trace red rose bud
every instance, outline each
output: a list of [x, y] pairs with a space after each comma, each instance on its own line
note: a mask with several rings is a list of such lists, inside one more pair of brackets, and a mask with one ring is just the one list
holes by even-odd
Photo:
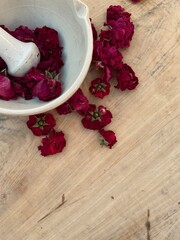
[[57, 132], [53, 129], [48, 136], [42, 139], [42, 145], [41, 145], [37, 148], [41, 151], [41, 155], [43, 156], [47, 156], [56, 154], [62, 152], [64, 148], [66, 145], [66, 141], [64, 137], [64, 133], [61, 131], [62, 132]]
[[89, 90], [92, 94], [93, 95], [97, 97], [102, 99], [110, 93], [110, 84], [108, 82], [104, 82], [102, 79], [98, 78], [97, 78], [91, 82], [91, 86], [90, 86]]
[[107, 131], [103, 129], [101, 129], [100, 131], [99, 129], [100, 136], [101, 134], [101, 145], [103, 145], [107, 146], [111, 149], [112, 147], [117, 141], [116, 137], [114, 132], [109, 130]]
[[35, 136], [41, 136], [49, 134], [51, 130], [55, 127], [56, 123], [56, 122], [52, 114], [48, 113], [46, 114], [42, 114], [29, 116], [29, 120], [27, 121], [27, 125], [28, 127], [32, 132]]
[[94, 105], [90, 104], [88, 110], [82, 120], [83, 127], [92, 130], [99, 130], [101, 129], [110, 123], [111, 123], [112, 115], [110, 111], [108, 110], [103, 106], [96, 107], [96, 105]]
[[111, 20], [117, 20], [121, 17], [123, 12], [124, 12], [124, 8], [123, 8], [120, 6], [119, 5], [115, 6], [111, 5], [107, 10], [106, 16], [106, 20], [107, 22]]
[[107, 11], [107, 23], [105, 23], [105, 27], [106, 26], [109, 28], [106, 30], [101, 30], [100, 36], [100, 40], [103, 41], [107, 41], [111, 44], [109, 45], [115, 46], [118, 48], [125, 48], [130, 46], [130, 41], [131, 41], [134, 34], [134, 26], [130, 18], [131, 14], [128, 13], [123, 11], [123, 10], [124, 9], [119, 6], [111, 6]]
[[116, 86], [114, 86], [118, 89], [123, 90], [121, 91], [127, 90], [125, 89], [131, 90], [135, 89], [138, 84], [138, 78], [136, 77], [134, 72], [130, 66], [126, 64], [124, 64], [122, 69], [121, 70], [117, 72], [117, 82], [118, 82]]

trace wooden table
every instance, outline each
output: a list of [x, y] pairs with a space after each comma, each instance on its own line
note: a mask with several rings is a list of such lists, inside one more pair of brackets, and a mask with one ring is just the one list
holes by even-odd
[[[0, 116], [0, 240], [180, 240], [180, 234], [180, 119], [179, 115], [180, 91], [179, 75], [180, 51], [180, 0], [143, 0], [136, 5], [127, 0], [115, 1], [103, 0], [83, 0], [90, 7], [90, 14], [97, 28], [101, 27], [104, 20], [106, 8], [111, 4], [115, 5], [120, 4], [132, 13], [132, 18], [136, 27], [135, 34], [130, 48], [124, 51], [125, 61], [133, 67], [140, 79], [140, 85], [135, 91], [122, 93], [113, 88], [111, 95], [102, 101], [90, 96], [90, 101], [107, 106], [112, 112], [114, 117], [109, 129], [115, 130], [118, 138], [118, 143], [112, 150], [100, 147], [97, 134], [82, 128], [79, 118], [75, 113], [64, 118], [55, 114], [58, 124], [58, 129], [62, 129], [66, 134], [67, 146], [63, 153], [46, 159], [41, 157], [37, 149], [41, 139], [33, 136], [26, 126], [26, 118]], [[88, 89], [89, 82], [95, 75], [90, 71], [83, 85], [84, 90], [89, 96]]]

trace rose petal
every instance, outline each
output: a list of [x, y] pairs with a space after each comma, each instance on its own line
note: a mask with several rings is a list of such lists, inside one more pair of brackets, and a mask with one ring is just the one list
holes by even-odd
[[106, 145], [107, 146], [111, 149], [112, 147], [117, 141], [116, 137], [114, 132], [109, 130], [107, 131], [103, 129], [99, 130], [99, 132], [102, 137], [101, 142], [102, 145]]
[[3, 75], [0, 75], [0, 98], [4, 100], [8, 100], [12, 99], [16, 97], [16, 94], [12, 84], [9, 78]]

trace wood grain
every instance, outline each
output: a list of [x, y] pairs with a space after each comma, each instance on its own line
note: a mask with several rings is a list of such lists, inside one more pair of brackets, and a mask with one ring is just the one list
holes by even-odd
[[117, 1], [101, 0], [83, 0], [89, 6], [91, 18], [99, 30], [104, 21], [105, 11], [108, 6], [122, 4], [131, 14], [136, 27], [135, 35], [130, 48], [124, 51], [125, 61], [133, 67], [140, 79], [140, 85], [135, 91], [119, 93], [116, 89], [112, 89], [112, 93], [102, 102], [91, 97], [88, 92], [88, 84], [96, 74], [91, 70], [82, 86], [92, 102], [102, 103], [112, 111], [114, 117], [109, 129], [116, 130], [118, 141], [117, 145], [111, 150], [99, 146], [97, 133], [82, 129], [79, 116], [74, 114], [66, 117], [60, 117], [55, 113], [58, 124], [57, 129], [62, 129], [66, 134], [68, 145], [63, 153], [46, 159], [42, 158], [37, 149], [41, 139], [33, 137], [26, 127], [26, 118], [0, 116], [0, 240], [180, 240], [180, 234], [180, 104], [180, 89], [179, 74], [180, 52], [180, 2], [176, 0], [142, 0], [138, 5], [126, 0]]

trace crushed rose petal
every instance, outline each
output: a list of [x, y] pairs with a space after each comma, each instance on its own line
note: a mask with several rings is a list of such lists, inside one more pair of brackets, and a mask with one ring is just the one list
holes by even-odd
[[91, 83], [91, 86], [90, 86], [89, 90], [92, 94], [93, 95], [97, 97], [102, 99], [110, 93], [110, 84], [108, 82], [104, 81], [100, 78], [98, 78], [94, 79]]
[[38, 148], [41, 152], [41, 155], [45, 157], [47, 156], [56, 154], [62, 152], [64, 148], [66, 145], [66, 141], [64, 137], [64, 133], [62, 131], [58, 132], [57, 132], [53, 129], [50, 133], [49, 135], [42, 139], [42, 145], [38, 146]]
[[122, 69], [117, 72], [117, 85], [115, 86], [118, 90], [119, 89], [123, 91], [127, 89], [130, 90], [131, 90], [135, 89], [138, 84], [138, 79], [135, 74], [131, 67], [129, 65], [125, 64], [124, 64]]
[[49, 134], [51, 130], [55, 127], [56, 123], [56, 122], [52, 114], [48, 113], [44, 114], [41, 114], [29, 116], [29, 120], [27, 121], [27, 125], [28, 127], [32, 132], [35, 136], [41, 136]]
[[101, 145], [103, 145], [107, 146], [111, 149], [113, 145], [117, 142], [116, 136], [114, 132], [110, 130], [107, 131], [103, 129], [102, 129], [100, 130], [99, 131], [99, 132], [101, 136]]
[[112, 116], [111, 112], [104, 107], [105, 106], [100, 106], [96, 107], [96, 105], [90, 104], [88, 110], [82, 120], [83, 127], [92, 130], [99, 130], [101, 129], [110, 123], [111, 123]]

